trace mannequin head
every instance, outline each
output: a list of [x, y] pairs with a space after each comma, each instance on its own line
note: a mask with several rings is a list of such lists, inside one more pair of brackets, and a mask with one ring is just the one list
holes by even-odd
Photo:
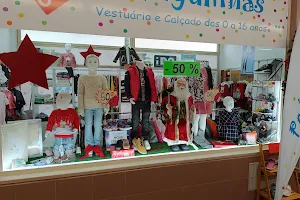
[[65, 48], [66, 52], [69, 52], [67, 53], [71, 52], [72, 46], [71, 44], [67, 43], [65, 44]]
[[100, 65], [99, 63], [99, 59], [96, 55], [92, 54], [90, 55], [89, 55], [86, 57], [85, 64], [88, 68], [89, 70], [89, 75], [96, 75], [97, 73], [97, 69]]
[[57, 95], [56, 100], [57, 109], [66, 110], [67, 110], [72, 99], [72, 97], [70, 93], [62, 92], [61, 92]]
[[179, 80], [175, 81], [174, 86], [174, 92], [176, 97], [181, 101], [186, 100], [188, 97], [189, 99], [190, 94], [189, 92], [188, 85], [187, 81], [184, 79], [177, 79]]
[[232, 110], [234, 107], [234, 99], [232, 97], [228, 96], [224, 98], [223, 101], [223, 105], [225, 106], [225, 110], [229, 112], [232, 112]]
[[141, 70], [143, 70], [145, 66], [143, 61], [136, 61], [136, 66]]

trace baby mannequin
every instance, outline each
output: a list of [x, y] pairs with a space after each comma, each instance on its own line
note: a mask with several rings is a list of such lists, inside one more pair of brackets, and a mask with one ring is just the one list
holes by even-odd
[[75, 57], [73, 53], [71, 53], [72, 47], [72, 45], [67, 43], [66, 45], [65, 43], [65, 47], [66, 53], [62, 53], [60, 57], [59, 64], [60, 67], [70, 67], [75, 68], [76, 66], [76, 61]]
[[45, 136], [46, 137], [53, 133], [55, 138], [55, 141], [53, 149], [54, 155], [54, 159], [58, 159], [64, 157], [65, 153], [68, 159], [74, 157], [73, 153], [74, 145], [74, 135], [78, 132], [80, 121], [80, 119], [74, 108], [68, 108], [72, 98], [71, 94], [67, 93], [59, 93], [56, 98], [57, 109], [52, 112], [48, 120]]
[[234, 99], [232, 97], [228, 96], [224, 98], [223, 101], [223, 105], [225, 106], [225, 110], [228, 112], [232, 112], [232, 110], [234, 107]]
[[[109, 109], [109, 105], [102, 104], [98, 103], [96, 96], [99, 90], [103, 89], [107, 89], [107, 81], [105, 77], [97, 74], [97, 69], [100, 65], [98, 56], [91, 54], [86, 57], [85, 64], [88, 68], [88, 75], [84, 75], [80, 77], [78, 83], [79, 87], [78, 96], [78, 111], [81, 116], [84, 116], [85, 122], [85, 151], [88, 156], [93, 156], [93, 151], [101, 157], [106, 157], [103, 153], [101, 148], [103, 144], [102, 121], [103, 113], [107, 114]], [[94, 133], [93, 135], [92, 128], [94, 124]]]
[[[125, 78], [125, 91], [128, 98], [129, 98], [132, 105], [132, 143], [136, 150], [142, 154], [146, 154], [151, 148], [149, 141], [150, 127], [150, 121], [149, 123], [151, 102], [157, 102], [156, 86], [155, 85], [154, 74], [151, 68], [144, 66], [144, 61], [138, 61], [130, 67], [126, 73]], [[143, 139], [138, 137], [138, 127], [140, 123], [140, 113], [142, 110], [142, 127]]]

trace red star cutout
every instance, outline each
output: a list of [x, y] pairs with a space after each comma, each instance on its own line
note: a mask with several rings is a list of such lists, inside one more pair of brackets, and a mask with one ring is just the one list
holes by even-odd
[[[87, 51], [85, 52], [80, 52], [80, 53], [84, 58], [86, 61], [86, 58], [87, 56], [92, 54], [97, 56], [98, 57], [102, 54], [98, 52], [95, 52], [92, 46], [90, 45]], [[84, 66], [85, 64], [85, 63], [84, 61]]]
[[48, 85], [45, 70], [51, 66], [58, 58], [58, 57], [46, 54], [40, 53], [38, 52], [27, 34], [19, 47], [17, 52], [13, 52], [0, 54], [0, 58], [7, 66], [11, 71], [11, 75], [8, 88], [10, 89], [17, 86], [27, 82], [31, 82], [41, 87], [48, 89]]

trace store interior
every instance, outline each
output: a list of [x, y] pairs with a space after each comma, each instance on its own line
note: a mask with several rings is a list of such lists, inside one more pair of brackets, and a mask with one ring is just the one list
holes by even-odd
[[[8, 90], [10, 71], [6, 63], [1, 61], [0, 85], [2, 102], [0, 109], [1, 117], [0, 126], [1, 134], [0, 149], [2, 156], [1, 170], [5, 171], [96, 160], [121, 159], [131, 157], [183, 153], [190, 151], [215, 150], [226, 148], [234, 148], [280, 141], [283, 94], [282, 89], [285, 67], [284, 63], [286, 50], [282, 48], [254, 47], [234, 45], [171, 41], [92, 35], [26, 30], [0, 29], [0, 53], [17, 51], [18, 47], [27, 34], [34, 44], [38, 52], [59, 57], [46, 71], [48, 90], [28, 82]], [[201, 77], [165, 76], [163, 69], [164, 61], [200, 62]]]

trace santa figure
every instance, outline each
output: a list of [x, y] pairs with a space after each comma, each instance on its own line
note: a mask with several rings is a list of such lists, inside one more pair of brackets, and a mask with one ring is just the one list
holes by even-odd
[[166, 121], [166, 130], [164, 136], [164, 141], [168, 143], [168, 144], [174, 152], [182, 150], [183, 151], [188, 151], [189, 149], [188, 145], [192, 143], [192, 139], [190, 122], [192, 121], [194, 114], [195, 108], [194, 110], [193, 99], [188, 89], [188, 82], [184, 79], [178, 79], [174, 84], [174, 91], [167, 96], [163, 98], [162, 105], [164, 109], [165, 113]]

